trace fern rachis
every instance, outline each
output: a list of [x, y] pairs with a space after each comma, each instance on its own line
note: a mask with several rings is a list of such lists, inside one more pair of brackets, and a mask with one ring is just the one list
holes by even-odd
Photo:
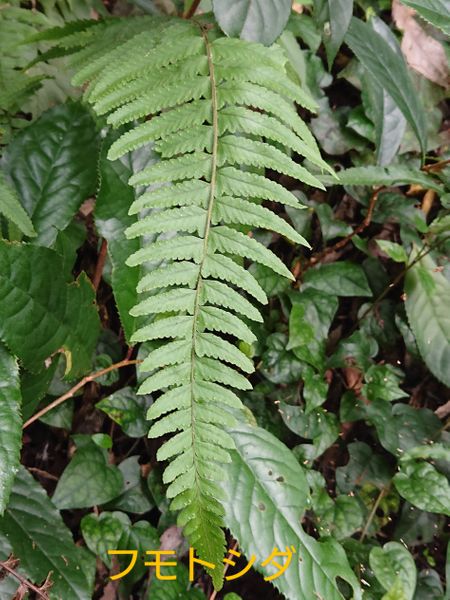
[[[128, 259], [128, 264], [159, 263], [158, 267], [143, 276], [137, 290], [146, 296], [131, 312], [135, 315], [153, 316], [151, 321], [135, 333], [132, 342], [158, 341], [162, 344], [150, 352], [141, 368], [153, 372], [141, 386], [140, 393], [164, 392], [149, 409], [149, 418], [156, 420], [148, 434], [153, 437], [174, 434], [158, 451], [158, 459], [170, 461], [163, 475], [172, 508], [179, 511], [179, 523], [202, 559], [217, 565], [211, 573], [216, 588], [221, 588], [225, 545], [222, 502], [224, 473], [219, 464], [228, 462], [233, 441], [224, 428], [234, 422], [233, 412], [241, 406], [240, 399], [229, 387], [244, 390], [251, 388], [246, 375], [254, 369], [250, 360], [221, 334], [251, 343], [256, 338], [243, 318], [262, 321], [257, 308], [234, 288], [239, 288], [260, 302], [267, 302], [266, 295], [256, 280], [242, 265], [242, 258], [259, 262], [283, 276], [293, 277], [287, 268], [270, 250], [235, 227], [245, 225], [275, 231], [296, 243], [307, 244], [289, 223], [260, 204], [264, 199], [291, 206], [299, 206], [295, 195], [260, 173], [265, 166], [320, 188], [319, 180], [279, 148], [287, 148], [328, 171], [314, 140], [292, 105], [294, 100], [311, 108], [311, 101], [286, 73], [286, 57], [279, 46], [267, 47], [221, 36], [210, 25], [177, 20], [150, 20], [149, 32], [134, 24], [121, 34], [121, 45], [107, 52], [102, 35], [95, 37], [95, 25], [84, 38], [78, 33], [81, 49], [70, 57], [77, 69], [76, 84], [87, 84], [86, 98], [113, 126], [132, 125], [113, 145], [108, 153], [111, 160], [152, 142], [162, 160], [134, 174], [129, 183], [135, 186], [151, 186], [130, 206], [130, 214], [141, 215], [127, 233], [130, 238], [154, 233], [175, 235], [146, 245]], [[57, 45], [73, 47], [77, 34], [61, 32]], [[150, 115], [150, 119], [140, 123], [135, 121]], [[116, 34], [121, 27], [114, 21]]]

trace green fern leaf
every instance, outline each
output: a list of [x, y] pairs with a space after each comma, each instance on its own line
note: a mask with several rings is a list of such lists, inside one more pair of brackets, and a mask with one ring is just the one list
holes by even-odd
[[[253, 372], [253, 364], [226, 335], [252, 344], [256, 338], [244, 319], [262, 322], [260, 312], [238, 289], [264, 304], [266, 295], [243, 261], [255, 261], [292, 280], [291, 272], [274, 253], [252, 237], [232, 228], [245, 225], [275, 232], [297, 244], [309, 245], [288, 222], [258, 202], [267, 200], [297, 208], [302, 207], [294, 194], [262, 174], [267, 167], [321, 189], [320, 181], [292, 157], [294, 153], [333, 174], [321, 157], [315, 140], [294, 107], [294, 102], [314, 110], [314, 101], [288, 76], [286, 55], [280, 46], [267, 47], [238, 39], [224, 38], [216, 27], [181, 19], [141, 17], [63, 29], [52, 34], [56, 49], [66, 49], [75, 72], [74, 83], [85, 85], [85, 97], [97, 113], [107, 115], [107, 122], [115, 127], [128, 122], [130, 127], [111, 147], [107, 156], [113, 161], [133, 149], [152, 144], [162, 160], [134, 173], [129, 182], [132, 186], [151, 186], [130, 206], [130, 214], [142, 214], [126, 233], [128, 237], [142, 236], [144, 247], [127, 259], [128, 266], [150, 263], [137, 288], [146, 297], [130, 311], [133, 316], [148, 315], [150, 321], [133, 335], [133, 342], [151, 340], [158, 345], [145, 359], [140, 369], [151, 373], [137, 391], [143, 394], [162, 392], [147, 414], [153, 421], [150, 437], [173, 434], [158, 451], [157, 460], [168, 461], [163, 477], [172, 509], [179, 511], [178, 522], [201, 558], [216, 565], [210, 572], [216, 590], [222, 586], [225, 540], [223, 529], [224, 472], [220, 465], [229, 462], [234, 443], [224, 428], [235, 422], [230, 409], [240, 409], [241, 401], [231, 388], [244, 391], [252, 388], [245, 374]], [[166, 237], [149, 243], [156, 233]]]

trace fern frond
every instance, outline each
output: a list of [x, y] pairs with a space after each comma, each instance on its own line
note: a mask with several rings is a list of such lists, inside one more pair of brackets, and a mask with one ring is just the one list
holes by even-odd
[[[151, 373], [139, 388], [139, 393], [163, 392], [150, 408], [147, 416], [154, 421], [149, 433], [151, 437], [173, 434], [158, 451], [158, 460], [169, 461], [163, 476], [173, 510], [179, 510], [178, 522], [201, 558], [217, 565], [211, 572], [216, 589], [221, 588], [225, 539], [222, 528], [223, 464], [228, 461], [233, 442], [223, 427], [234, 422], [233, 411], [241, 407], [240, 399], [230, 388], [245, 390], [252, 388], [247, 377], [254, 365], [233, 340], [251, 343], [256, 339], [246, 320], [262, 322], [260, 312], [242, 292], [262, 303], [267, 303], [266, 295], [243, 261], [256, 261], [283, 276], [294, 279], [288, 268], [270, 249], [233, 227], [245, 225], [274, 231], [296, 244], [309, 245], [286, 220], [260, 204], [266, 200], [297, 208], [301, 206], [294, 194], [261, 173], [267, 167], [321, 189], [320, 181], [291, 156], [298, 155], [331, 172], [321, 157], [316, 142], [294, 107], [294, 101], [312, 110], [315, 102], [287, 75], [287, 59], [280, 45], [267, 48], [258, 44], [224, 37], [212, 26], [175, 19], [155, 19], [142, 25], [133, 20], [121, 30], [120, 21], [66, 31], [57, 40], [58, 47], [81, 47], [69, 58], [76, 71], [74, 81], [87, 87], [85, 96], [98, 114], [107, 114], [107, 122], [115, 127], [129, 122], [129, 130], [116, 140], [107, 154], [113, 160], [128, 152], [151, 143], [162, 159], [132, 175], [129, 184], [135, 186], [151, 186], [130, 206], [130, 215], [146, 211], [127, 231], [127, 237], [142, 236], [145, 246], [126, 260], [129, 266], [155, 262], [154, 268], [142, 277], [137, 290], [146, 297], [132, 309], [131, 314], [149, 316], [149, 323], [134, 333], [133, 342], [156, 341], [161, 344], [149, 353], [140, 368]], [[156, 233], [165, 234], [168, 238], [147, 242]]]

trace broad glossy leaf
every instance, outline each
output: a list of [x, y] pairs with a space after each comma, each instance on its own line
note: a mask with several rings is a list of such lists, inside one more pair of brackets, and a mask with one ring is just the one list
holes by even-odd
[[108, 550], [118, 549], [118, 544], [123, 532], [123, 526], [121, 521], [114, 516], [114, 513], [110, 513], [105, 511], [98, 515], [91, 513], [84, 516], [81, 520], [80, 525], [82, 534], [87, 546], [95, 556], [98, 556], [104, 563], [110, 567], [112, 562], [111, 556], [108, 554]]
[[11, 546], [15, 556], [20, 558], [21, 567], [31, 580], [39, 584], [44, 581], [49, 572], [53, 573], [52, 577], [53, 585], [49, 593], [52, 600], [68, 599], [79, 600], [88, 600], [92, 597], [95, 568], [95, 559], [86, 550], [75, 545], [70, 532], [64, 523], [60, 515], [42, 488], [22, 466], [15, 480], [9, 503], [4, 515], [0, 520], [0, 538], [6, 538]]
[[383, 37], [379, 34], [368, 24], [358, 19], [353, 16], [345, 40], [365, 68], [369, 70], [380, 86], [388, 92], [403, 114], [418, 138], [424, 156], [427, 147], [424, 111], [413, 85], [403, 58], [393, 50]]
[[337, 438], [339, 434], [339, 426], [338, 421], [335, 415], [321, 408], [312, 410], [308, 413], [299, 406], [288, 404], [284, 402], [279, 402], [279, 410], [284, 422], [289, 429], [301, 437], [312, 440], [312, 444], [303, 444], [296, 447], [295, 452], [300, 461], [306, 461], [311, 462], [322, 454]]
[[3, 513], [7, 504], [15, 476], [19, 466], [22, 437], [21, 396], [19, 377], [19, 371], [16, 359], [12, 357], [4, 345], [0, 343], [0, 515]]
[[390, 257], [393, 261], [400, 263], [407, 263], [408, 258], [405, 250], [403, 246], [397, 243], [388, 240], [384, 240], [378, 239], [377, 243], [381, 250]]
[[[229, 430], [236, 444], [236, 450], [232, 452], [232, 461], [227, 467], [230, 484], [229, 499], [225, 501], [225, 522], [239, 542], [248, 559], [253, 553], [261, 560], [269, 556], [275, 546], [282, 549], [292, 546], [296, 549], [296, 556], [282, 576], [272, 582], [289, 600], [310, 600], [317, 595], [330, 600], [342, 600], [343, 596], [337, 588], [336, 577], [341, 577], [353, 587], [355, 600], [361, 599], [361, 592], [355, 576], [351, 570], [342, 548], [334, 541], [318, 542], [306, 534], [300, 524], [306, 505], [308, 494], [308, 485], [302, 468], [288, 449], [276, 438], [261, 428], [242, 424]], [[267, 576], [273, 573], [273, 568], [266, 567], [255, 566]]]
[[312, 288], [296, 293], [291, 293], [290, 297], [293, 305], [289, 318], [289, 341], [286, 349], [292, 349], [298, 358], [311, 364], [320, 370], [323, 366], [325, 361], [325, 346], [330, 326], [338, 307], [338, 301], [336, 296]]
[[114, 161], [107, 160], [107, 152], [112, 142], [119, 137], [117, 133], [110, 133], [103, 142], [99, 164], [100, 185], [97, 196], [94, 212], [95, 221], [98, 232], [108, 242], [107, 251], [112, 264], [111, 282], [115, 299], [126, 338], [130, 342], [132, 336], [139, 324], [138, 319], [130, 317], [129, 310], [138, 303], [137, 285], [142, 275], [142, 267], [138, 266], [131, 267], [126, 264], [126, 259], [141, 248], [140, 238], [126, 239], [125, 230], [136, 222], [136, 217], [128, 214], [129, 209], [136, 197], [135, 189], [128, 185], [128, 180], [134, 172], [133, 168], [141, 168], [154, 162], [154, 155], [146, 148], [134, 152]]
[[403, 3], [417, 11], [418, 14], [424, 19], [436, 27], [440, 29], [448, 36], [450, 36], [450, 6], [448, 0], [402, 0]]
[[384, 400], [375, 400], [368, 404], [350, 395], [344, 396], [341, 406], [341, 419], [350, 421], [362, 419], [367, 419], [375, 426], [381, 445], [393, 454], [400, 457], [406, 452], [414, 447], [432, 443], [438, 440], [441, 434], [441, 423], [437, 416], [429, 409], [417, 409], [407, 404], [397, 403], [393, 406]]
[[77, 101], [57, 106], [44, 113], [40, 118], [18, 134], [8, 147], [5, 157], [6, 169], [16, 187], [23, 206], [30, 217], [38, 236], [32, 240], [34, 244], [49, 246], [53, 244], [59, 231], [65, 229], [84, 200], [95, 191], [97, 154], [97, 136], [95, 123], [87, 109]]
[[0, 245], [0, 337], [28, 370], [35, 372], [42, 371], [45, 359], [58, 350], [63, 349], [67, 360], [67, 372], [70, 377], [76, 377], [90, 370], [92, 357], [99, 329], [99, 320], [95, 305], [94, 290], [84, 273], [72, 284], [66, 284], [60, 256], [51, 249], [29, 245], [10, 244], [1, 240]]
[[365, 383], [362, 387], [362, 394], [370, 401], [380, 400], [391, 401], [405, 397], [408, 395], [399, 387], [403, 374], [400, 370], [388, 364], [384, 365], [373, 365], [364, 373]]
[[429, 369], [434, 375], [448, 386], [450, 386], [450, 314], [448, 308], [448, 300], [450, 296], [450, 283], [438, 269], [431, 257], [427, 255], [408, 270], [405, 280], [405, 289], [406, 299], [405, 306], [411, 328], [414, 334], [420, 352]]
[[424, 461], [411, 461], [407, 460], [401, 465], [400, 472], [396, 474], [393, 480], [396, 487], [400, 494], [410, 503], [424, 511], [447, 515], [450, 516], [450, 485], [446, 476], [438, 471], [434, 466]]
[[22, 206], [15, 190], [7, 181], [2, 171], [0, 171], [0, 214], [3, 214], [6, 218], [17, 226], [23, 234], [29, 237], [34, 237], [36, 234], [31, 221], [28, 215]]
[[142, 514], [151, 510], [153, 506], [141, 475], [141, 471], [137, 456], [132, 456], [123, 460], [118, 467], [123, 476], [124, 486], [124, 490], [121, 494], [108, 504], [108, 508], [111, 508], [137, 514]]
[[305, 274], [303, 281], [302, 290], [310, 288], [329, 294], [337, 296], [371, 296], [372, 294], [364, 271], [361, 265], [347, 261], [340, 261], [332, 263], [320, 265], [314, 268], [309, 269]]
[[337, 53], [343, 41], [347, 31], [353, 11], [353, 0], [328, 0], [329, 18], [329, 23], [324, 35], [324, 43], [326, 51], [328, 64], [330, 70]]
[[338, 495], [331, 506], [320, 515], [321, 535], [331, 535], [338, 540], [341, 540], [352, 535], [362, 526], [363, 520], [363, 512], [360, 504], [355, 496]]
[[[377, 547], [372, 549], [370, 556], [370, 565], [378, 580], [387, 592], [392, 594], [384, 596], [385, 600], [412, 600], [416, 584], [417, 573], [413, 558], [404, 545], [397, 542], [389, 542], [381, 548]], [[395, 593], [391, 590], [394, 589]]]
[[276, 40], [286, 26], [291, 10], [291, 0], [213, 0], [213, 6], [214, 14], [221, 29], [229, 36], [262, 43], [269, 46]]
[[392, 477], [392, 470], [383, 456], [374, 453], [372, 448], [364, 442], [354, 442], [347, 446], [349, 454], [349, 460], [347, 464], [336, 469], [336, 481], [339, 491], [343, 493], [348, 493], [354, 491], [357, 487], [361, 487], [368, 483], [374, 485], [380, 489], [387, 485]]
[[[104, 511], [99, 516], [92, 513], [84, 516], [80, 523], [83, 536], [88, 548], [93, 552], [95, 556], [99, 556], [108, 567], [112, 567], [112, 559], [107, 550], [139, 550], [139, 555], [135, 567], [124, 579], [127, 584], [131, 584], [142, 576], [144, 569], [145, 551], [160, 548], [159, 537], [155, 529], [148, 523], [144, 521], [139, 521], [133, 524], [125, 513], [117, 511], [113, 512]], [[122, 571], [129, 565], [130, 556], [119, 557], [116, 555]]]
[[119, 495], [123, 490], [124, 482], [122, 473], [116, 466], [108, 463], [106, 451], [93, 442], [89, 441], [79, 447], [65, 469], [59, 480], [52, 498], [53, 503], [60, 509], [83, 508], [106, 503]]
[[96, 407], [103, 411], [114, 421], [121, 426], [122, 430], [129, 436], [138, 438], [144, 436], [148, 431], [148, 422], [146, 419], [146, 413], [152, 402], [151, 396], [139, 395], [130, 387], [124, 387], [97, 403]]

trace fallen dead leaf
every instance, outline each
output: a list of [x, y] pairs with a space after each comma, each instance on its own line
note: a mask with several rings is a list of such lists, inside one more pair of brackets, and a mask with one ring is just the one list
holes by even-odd
[[404, 5], [398, 0], [393, 0], [392, 7], [392, 17], [397, 27], [403, 32], [403, 36], [401, 44], [401, 49], [409, 66], [431, 81], [441, 86], [446, 88], [450, 85], [449, 68], [445, 50], [441, 43], [426, 33], [426, 32], [415, 18], [415, 11]]

